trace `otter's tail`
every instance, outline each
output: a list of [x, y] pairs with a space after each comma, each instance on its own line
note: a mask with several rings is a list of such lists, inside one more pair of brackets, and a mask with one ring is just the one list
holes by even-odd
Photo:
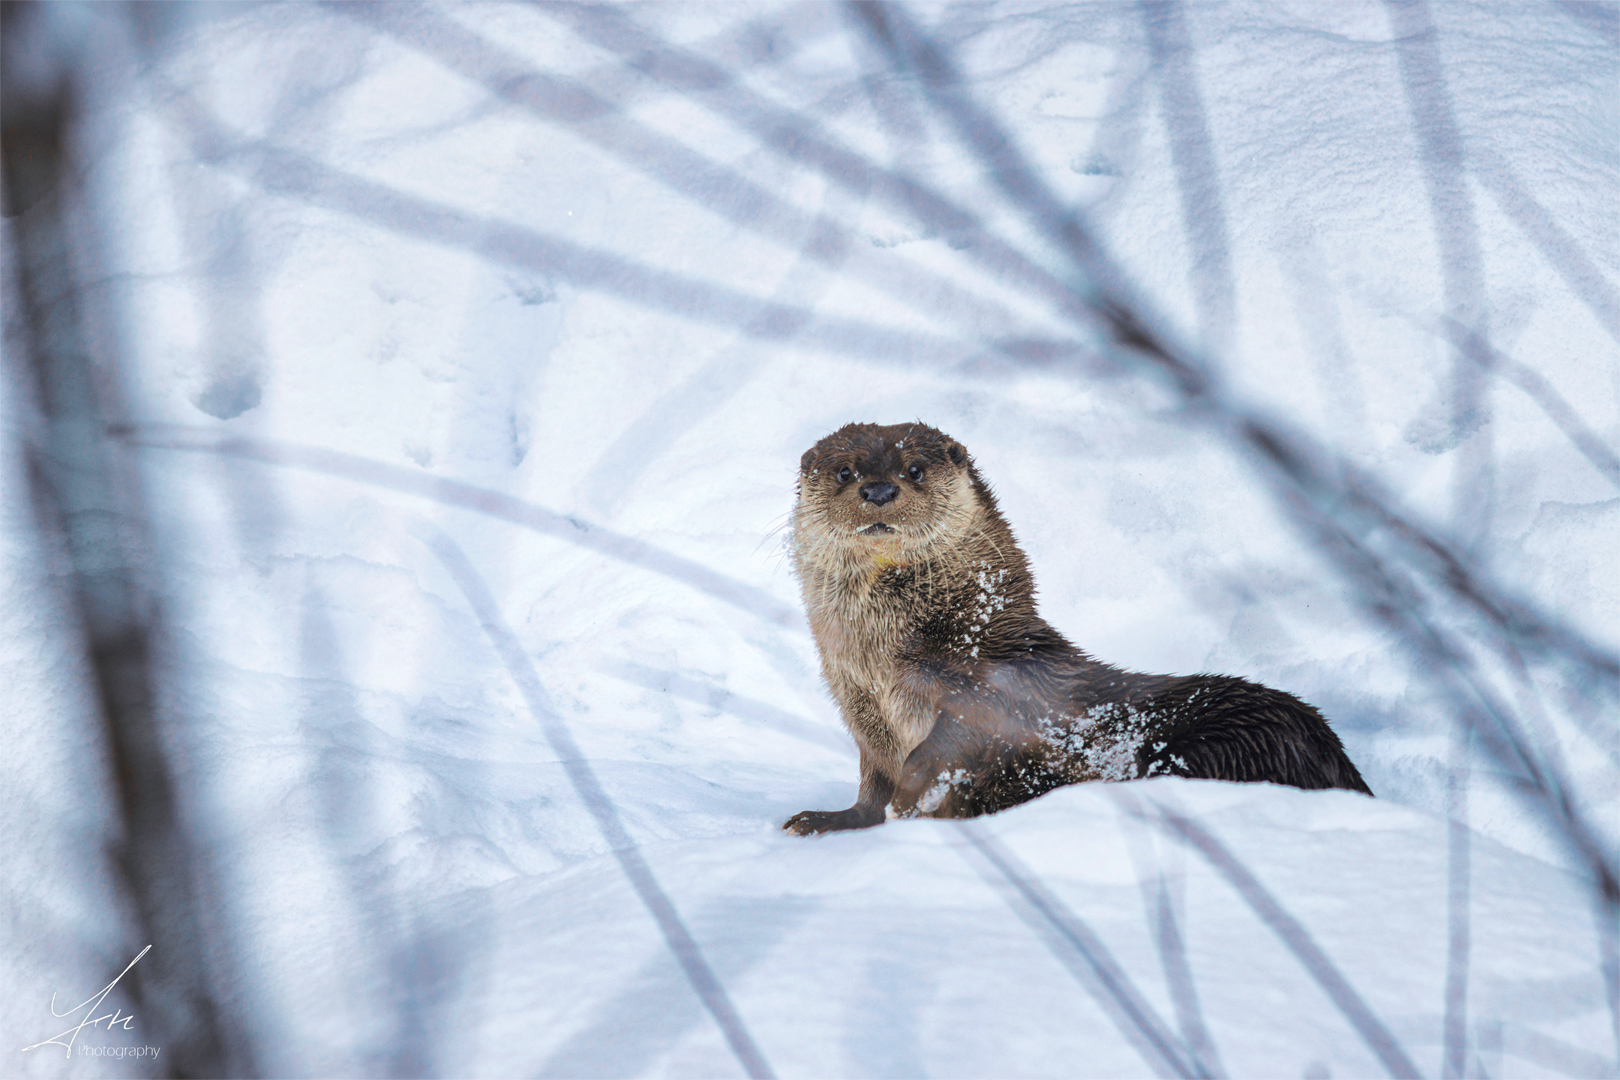
[[1195, 685], [1179, 687], [1178, 720], [1164, 738], [1148, 741], [1138, 756], [1139, 776], [1170, 775], [1247, 782], [1270, 781], [1310, 790], [1338, 788], [1373, 794], [1326, 721], [1316, 709], [1287, 693], [1235, 678], [1203, 676], [1187, 681]]

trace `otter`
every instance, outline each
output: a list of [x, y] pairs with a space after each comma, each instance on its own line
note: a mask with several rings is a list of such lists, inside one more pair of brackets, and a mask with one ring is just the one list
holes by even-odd
[[1202, 674], [1183, 677], [1134, 673], [1100, 662], [1070, 643], [1037, 614], [1031, 567], [965, 447], [937, 429], [920, 424], [847, 424], [803, 454], [792, 526], [792, 557], [827, 684], [860, 751], [860, 788], [854, 805], [842, 811], [801, 811], [782, 827], [800, 835], [874, 826], [891, 817], [971, 818], [1025, 802], [1061, 785], [1169, 775], [1371, 792], [1319, 710], [1287, 693], [1236, 677]]

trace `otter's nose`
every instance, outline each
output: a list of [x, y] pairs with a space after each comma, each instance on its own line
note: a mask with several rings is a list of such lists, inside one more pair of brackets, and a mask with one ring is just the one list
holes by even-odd
[[898, 495], [898, 488], [893, 483], [879, 481], [865, 484], [861, 487], [862, 496], [867, 501], [880, 506], [892, 501]]

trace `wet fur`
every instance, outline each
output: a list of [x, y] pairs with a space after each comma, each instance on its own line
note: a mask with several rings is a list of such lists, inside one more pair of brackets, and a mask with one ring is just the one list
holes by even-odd
[[[1171, 775], [1370, 791], [1318, 710], [1286, 693], [1226, 675], [1162, 676], [1128, 672], [1097, 661], [1068, 642], [1037, 615], [1030, 569], [988, 487], [961, 445], [927, 425], [849, 425], [822, 440], [803, 456], [793, 527], [793, 559], [827, 683], [860, 750], [861, 785], [856, 804], [843, 811], [805, 811], [783, 826], [800, 834], [876, 825], [889, 816], [969, 817], [1017, 805], [1062, 784]], [[861, 494], [874, 483], [894, 485], [894, 499], [880, 506]], [[890, 531], [862, 533], [879, 522]]]

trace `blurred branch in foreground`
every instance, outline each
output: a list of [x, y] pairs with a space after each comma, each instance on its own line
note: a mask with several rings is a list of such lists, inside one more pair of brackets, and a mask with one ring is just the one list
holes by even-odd
[[957, 827], [979, 858], [1000, 876], [996, 878], [975, 862], [975, 869], [1005, 900], [1112, 1020], [1118, 1030], [1159, 1077], [1208, 1080], [1218, 1075], [1181, 1041], [1177, 1039], [1098, 936], [1064, 904], [981, 822], [961, 821]]
[[1205, 829], [1187, 817], [1154, 801], [1150, 811], [1131, 801], [1126, 804], [1127, 812], [1163, 827], [1200, 852], [1291, 951], [1394, 1078], [1414, 1078], [1421, 1075], [1397, 1038], [1378, 1018], [1298, 919], [1289, 913], [1251, 870]]
[[462, 591], [567, 774], [629, 882], [654, 920], [691, 986], [720, 1029], [738, 1062], [750, 1078], [771, 1078], [775, 1074], [736, 1009], [731, 998], [623, 823], [621, 816], [563, 720], [556, 711], [529, 657], [505, 620], [486, 584], [457, 545], [439, 530], [426, 525], [417, 535], [436, 555]]
[[1474, 728], [1489, 755], [1522, 779], [1529, 803], [1558, 833], [1592, 874], [1606, 909], [1620, 908], [1620, 877], [1615, 858], [1549, 747], [1538, 747], [1471, 658], [1470, 637], [1507, 662], [1511, 673], [1526, 678], [1514, 661], [1525, 654], [1566, 670], [1586, 693], [1616, 699], [1620, 662], [1611, 651], [1513, 593], [1434, 530], [1396, 508], [1395, 501], [1375, 480], [1320, 442], [1239, 401], [1227, 391], [1215, 365], [1175, 341], [1166, 322], [1130, 289], [1123, 275], [1078, 218], [1050, 192], [1001, 127], [973, 102], [961, 75], [900, 5], [853, 3], [855, 19], [901, 70], [915, 72], [932, 105], [983, 163], [1002, 197], [1037, 226], [1078, 270], [1089, 325], [1101, 324], [1113, 342], [1112, 354], [1122, 366], [1144, 366], [1165, 376], [1187, 415], [1242, 450], [1290, 518], [1350, 586], [1364, 612], [1402, 639], [1424, 662], [1414, 665]]
[[98, 254], [71, 161], [82, 57], [70, 25], [52, 5], [4, 4], [3, 138], [5, 214], [12, 219], [15, 259], [27, 336], [27, 355], [7, 358], [20, 369], [17, 385], [30, 387], [37, 416], [24, 451], [38, 528], [64, 548], [73, 567], [72, 590], [95, 677], [124, 835], [113, 855], [151, 953], [122, 982], [176, 1075], [223, 1076], [255, 1072], [249, 1050], [227, 1027], [216, 997], [223, 957], [212, 953], [198, 883], [207, 879], [183, 822], [173, 765], [165, 749], [158, 709], [161, 618], [148, 578], [152, 560], [147, 521], [129, 456], [106, 432], [122, 412], [116, 337], [92, 313], [80, 286], [79, 261], [95, 262]]
[[341, 478], [484, 514], [683, 583], [762, 620], [790, 630], [803, 632], [803, 616], [761, 589], [652, 544], [571, 515], [565, 515], [505, 493], [447, 478], [322, 448], [300, 446], [272, 440], [241, 437], [219, 438], [213, 430], [175, 425], [120, 425], [111, 432], [133, 447], [206, 453]]

